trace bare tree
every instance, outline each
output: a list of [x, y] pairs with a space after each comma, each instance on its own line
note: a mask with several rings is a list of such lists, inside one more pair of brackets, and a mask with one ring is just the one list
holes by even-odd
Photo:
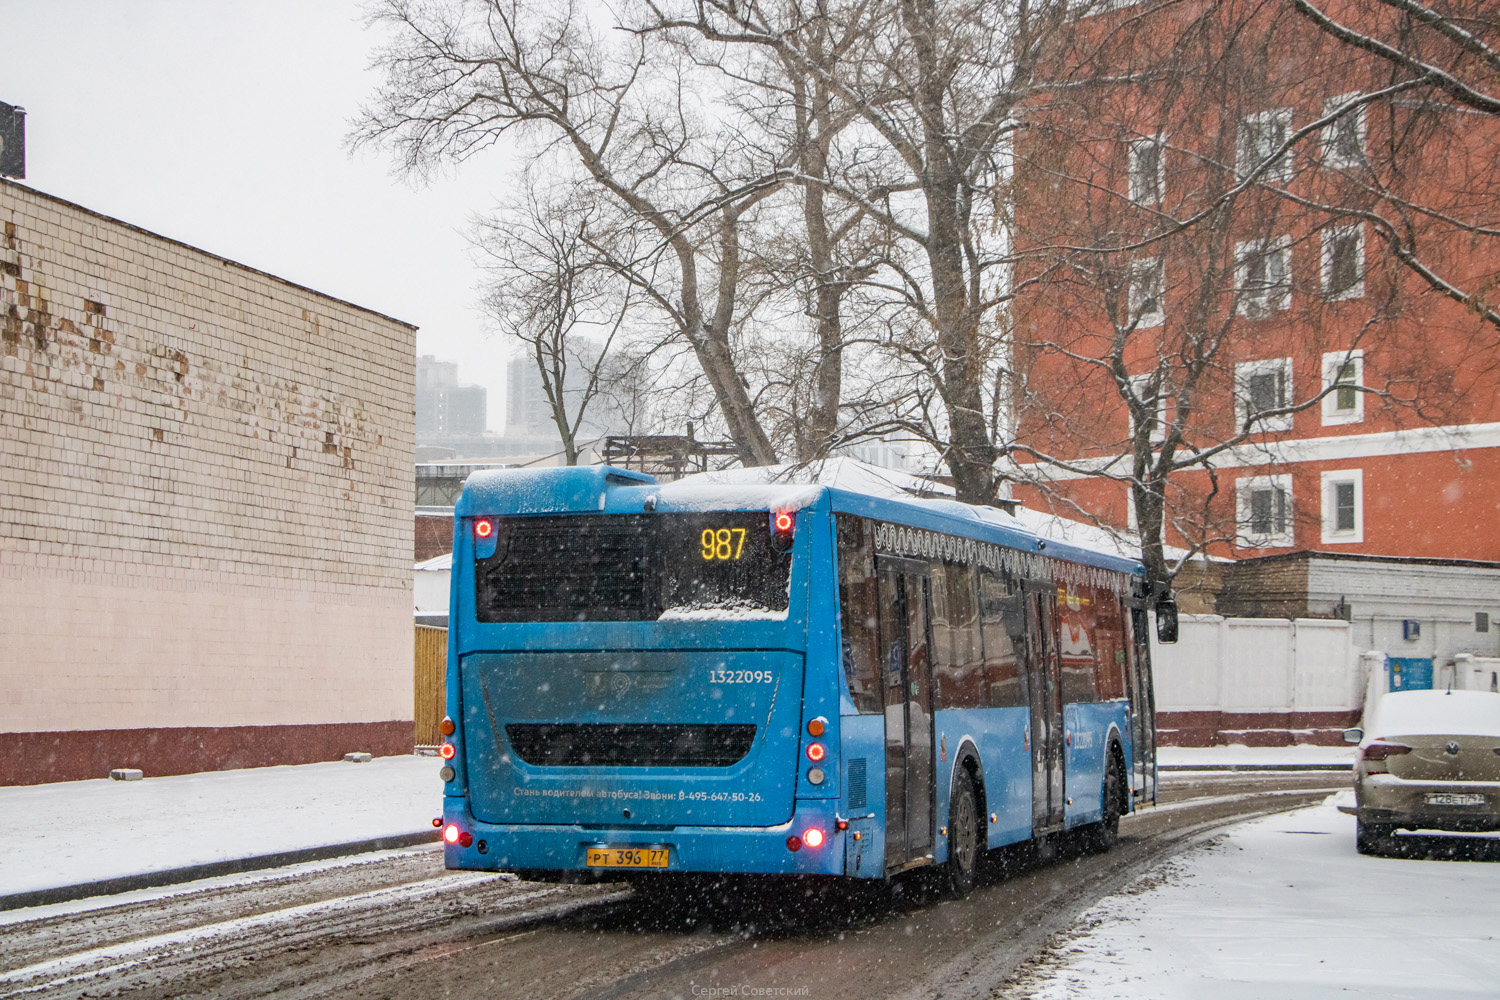
[[774, 54], [795, 78], [807, 79], [859, 119], [836, 143], [841, 156], [797, 160], [795, 182], [809, 189], [820, 189], [883, 226], [891, 249], [864, 284], [900, 306], [906, 317], [888, 316], [889, 342], [899, 370], [915, 364], [931, 379], [937, 408], [911, 428], [932, 438], [952, 470], [960, 499], [983, 503], [995, 498], [998, 486], [995, 464], [1008, 425], [997, 423], [994, 348], [1003, 344], [997, 312], [1015, 291], [1005, 277], [1009, 256], [1005, 214], [1008, 142], [1034, 97], [1054, 84], [1038, 76], [1039, 59], [1053, 37], [1067, 34], [1084, 6], [1070, 0], [1015, 2], [1008, 0], [912, 0], [898, 4], [804, 0], [771, 6], [753, 0], [646, 0], [655, 28], [690, 30], [716, 42], [760, 48]]
[[355, 129], [355, 143], [383, 143], [395, 151], [404, 170], [421, 173], [440, 160], [461, 160], [474, 151], [504, 140], [522, 139], [531, 155], [581, 167], [590, 185], [619, 209], [628, 235], [614, 246], [634, 251], [605, 257], [620, 276], [633, 285], [638, 299], [660, 311], [691, 350], [714, 394], [725, 427], [746, 465], [774, 463], [776, 452], [758, 417], [732, 342], [740, 317], [743, 232], [757, 205], [775, 193], [784, 182], [784, 151], [768, 151], [729, 127], [687, 62], [669, 57], [646, 36], [611, 32], [601, 10], [574, 2], [544, 3], [537, 0], [461, 0], [455, 3], [385, 0], [373, 18], [394, 30], [394, 40], [376, 56], [386, 80]]
[[520, 204], [484, 222], [477, 243], [487, 257], [492, 287], [486, 298], [487, 311], [503, 334], [520, 343], [537, 371], [568, 465], [577, 465], [580, 451], [580, 431], [598, 418], [596, 403], [609, 403], [616, 357], [613, 352], [632, 305], [630, 287], [595, 253], [593, 229], [602, 210], [596, 203], [576, 198], [561, 199], [534, 183], [527, 188]]

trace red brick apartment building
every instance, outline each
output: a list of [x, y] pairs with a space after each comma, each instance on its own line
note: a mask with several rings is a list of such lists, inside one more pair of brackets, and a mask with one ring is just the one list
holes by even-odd
[[[1405, 558], [1426, 566], [1500, 562], [1500, 353], [1491, 302], [1500, 297], [1500, 242], [1493, 227], [1500, 181], [1500, 119], [1425, 83], [1409, 68], [1344, 42], [1286, 3], [1119, 3], [1081, 22], [1069, 47], [1050, 56], [1057, 91], [1016, 145], [1017, 247], [1031, 254], [1017, 275], [1018, 459], [1034, 481], [1015, 490], [1025, 504], [1132, 526], [1142, 491], [1156, 490], [1165, 500], [1164, 542], [1240, 559], [1284, 559], [1296, 553]], [[1333, 22], [1410, 51], [1459, 81], [1473, 78], [1500, 94], [1466, 52], [1446, 36], [1402, 20], [1391, 3], [1319, 3]], [[1303, 595], [1264, 609], [1273, 614], [1340, 614]], [[1197, 466], [1171, 469], [1196, 454], [1210, 456]]]

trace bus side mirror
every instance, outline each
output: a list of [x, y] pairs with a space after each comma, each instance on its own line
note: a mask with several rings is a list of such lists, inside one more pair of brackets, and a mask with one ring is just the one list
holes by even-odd
[[1156, 628], [1158, 642], [1162, 644], [1171, 644], [1178, 642], [1179, 630], [1178, 608], [1174, 600], [1162, 600], [1156, 606]]

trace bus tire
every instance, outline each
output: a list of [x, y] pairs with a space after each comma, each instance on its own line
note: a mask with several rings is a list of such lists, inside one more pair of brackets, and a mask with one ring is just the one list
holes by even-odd
[[1124, 782], [1122, 755], [1115, 745], [1111, 743], [1102, 794], [1102, 819], [1085, 828], [1085, 848], [1092, 853], [1106, 853], [1114, 846], [1118, 839], [1120, 817], [1123, 810]]
[[952, 898], [963, 898], [975, 887], [982, 850], [981, 833], [974, 782], [968, 770], [961, 765], [954, 768], [954, 778], [950, 802], [948, 849], [948, 859], [945, 865], [945, 889]]

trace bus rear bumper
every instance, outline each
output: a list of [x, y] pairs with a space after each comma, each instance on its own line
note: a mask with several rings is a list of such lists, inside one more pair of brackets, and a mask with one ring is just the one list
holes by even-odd
[[[445, 817], [445, 827], [450, 824], [471, 835], [470, 845], [444, 842], [446, 868], [458, 870], [576, 872], [615, 881], [640, 872], [844, 875], [845, 833], [837, 829], [832, 800], [826, 804], [799, 803], [792, 822], [771, 827], [677, 827], [669, 829], [604, 829], [574, 825], [537, 825], [487, 824], [450, 809]], [[589, 848], [666, 848], [667, 868], [618, 868], [590, 867], [586, 858]], [[807, 832], [816, 829], [823, 839], [817, 847], [806, 845]], [[794, 852], [788, 843], [795, 836], [801, 846]]]

